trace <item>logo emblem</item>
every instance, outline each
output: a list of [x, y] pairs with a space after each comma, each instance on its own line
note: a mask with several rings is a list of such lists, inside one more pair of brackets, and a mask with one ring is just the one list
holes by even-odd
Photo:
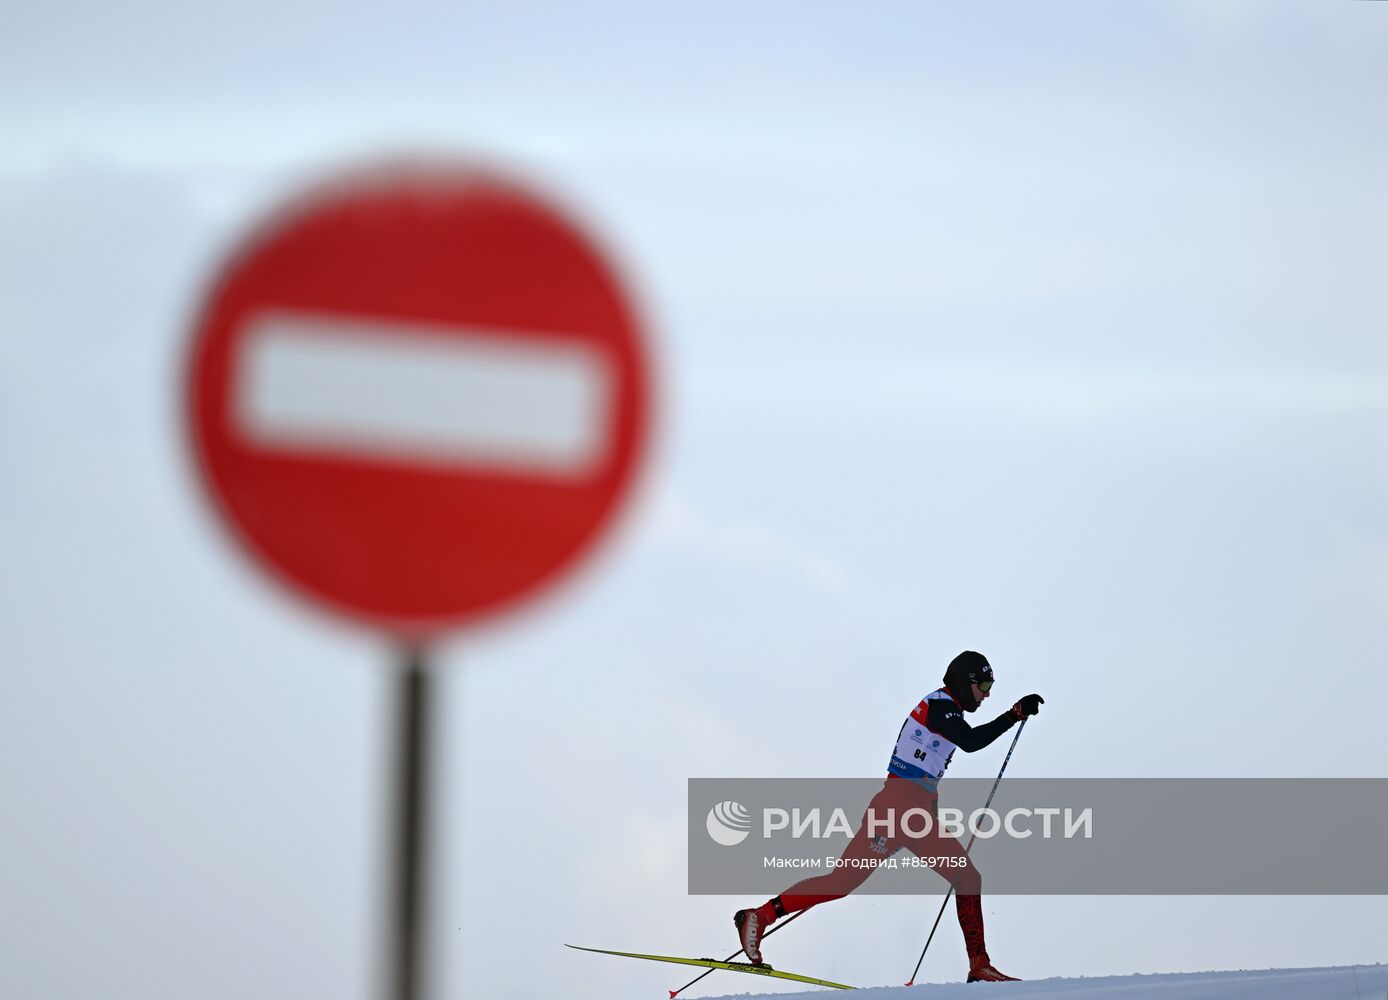
[[728, 800], [717, 804], [710, 809], [706, 821], [707, 832], [712, 840], [723, 846], [736, 846], [748, 837], [751, 826], [751, 817], [746, 807], [735, 801]]

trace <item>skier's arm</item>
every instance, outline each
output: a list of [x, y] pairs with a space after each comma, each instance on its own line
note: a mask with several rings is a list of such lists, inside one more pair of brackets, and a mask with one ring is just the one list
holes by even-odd
[[1012, 708], [991, 721], [975, 727], [965, 721], [962, 710], [954, 703], [943, 700], [930, 701], [928, 716], [928, 728], [933, 732], [946, 738], [966, 752], [974, 752], [988, 746], [1020, 720]]

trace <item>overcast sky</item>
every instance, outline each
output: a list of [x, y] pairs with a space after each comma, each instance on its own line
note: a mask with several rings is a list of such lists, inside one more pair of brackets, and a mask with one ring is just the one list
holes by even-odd
[[[563, 951], [561, 942], [678, 954], [731, 952], [734, 899], [685, 895], [685, 780], [691, 776], [878, 776], [906, 712], [963, 647], [991, 656], [1002, 704], [1033, 690], [1047, 698], [1008, 772], [1028, 776], [1388, 777], [1381, 721], [1388, 685], [1388, 294], [1385, 290], [1388, 6], [1370, 3], [728, 4], [477, 4], [341, 10], [337, 4], [42, 4], [17, 0], [0, 11], [0, 795], [0, 996], [87, 1000], [368, 998], [379, 922], [389, 644], [294, 604], [263, 581], [214, 522], [185, 455], [177, 393], [192, 308], [221, 257], [251, 222], [300, 184], [344, 162], [399, 149], [467, 150], [511, 164], [585, 217], [620, 261], [656, 338], [661, 409], [654, 451], [623, 529], [577, 579], [536, 607], [438, 650], [443, 705], [434, 956], [445, 994], [502, 998], [651, 996], [684, 980], [655, 967]], [[1383, 962], [1384, 898], [986, 898], [990, 951], [1001, 969], [1022, 977]], [[937, 902], [867, 896], [826, 907], [768, 946], [776, 965], [862, 984], [904, 981]], [[964, 951], [949, 921], [919, 979], [961, 979]], [[950, 775], [992, 776], [1002, 746], [956, 761]]]

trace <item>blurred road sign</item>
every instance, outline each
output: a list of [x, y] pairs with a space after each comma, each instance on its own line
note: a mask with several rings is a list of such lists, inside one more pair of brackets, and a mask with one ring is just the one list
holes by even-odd
[[609, 266], [575, 226], [535, 196], [493, 175], [451, 168], [412, 168], [367, 173], [311, 192], [260, 227], [227, 264], [204, 301], [188, 365], [187, 406], [198, 462], [216, 504], [240, 540], [281, 581], [342, 613], [415, 636], [496, 612], [550, 583], [588, 548], [610, 522], [631, 480], [644, 442], [649, 393], [646, 357], [636, 319]]

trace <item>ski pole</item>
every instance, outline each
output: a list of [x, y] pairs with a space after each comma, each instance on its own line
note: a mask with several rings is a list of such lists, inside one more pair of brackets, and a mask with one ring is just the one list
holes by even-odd
[[[943, 901], [939, 912], [936, 917], [916, 965], [910, 978], [905, 985], [912, 986], [930, 944], [949, 900], [955, 888], [951, 885]], [[1021, 734], [1028, 720], [1024, 718], [1021, 723], [1005, 757], [1000, 770], [983, 808], [988, 809]], [[966, 854], [971, 848], [977, 833], [971, 835], [965, 849]]]
[[[681, 993], [717, 969], [711, 968], [676, 990], [669, 991], [670, 1000], [674, 1000]], [[786, 919], [782, 924], [775, 925], [765, 932], [764, 937], [768, 937], [784, 927], [808, 911], [809, 910], [800, 910]], [[731, 961], [742, 952], [740, 948], [722, 961]]]

